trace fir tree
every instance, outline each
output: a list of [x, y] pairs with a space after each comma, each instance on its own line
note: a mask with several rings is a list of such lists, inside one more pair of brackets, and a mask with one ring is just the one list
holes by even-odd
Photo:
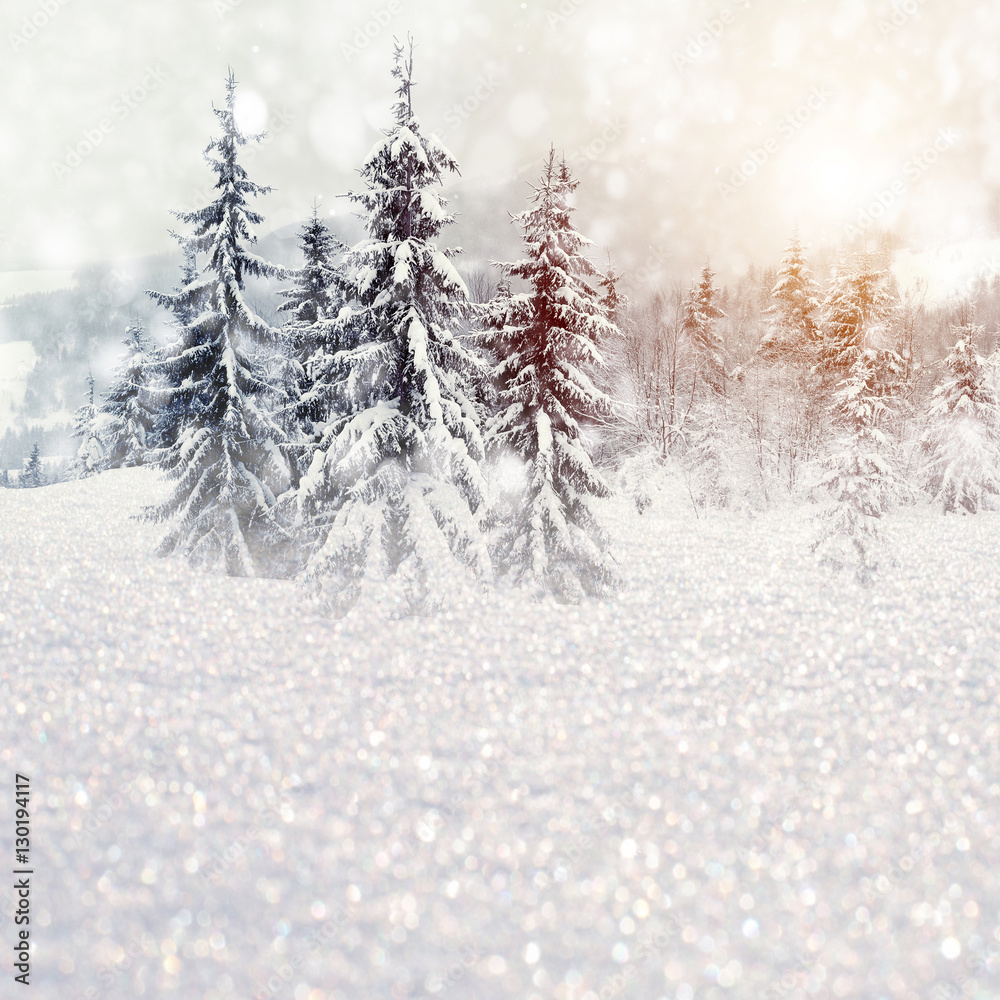
[[104, 446], [103, 468], [117, 468], [144, 465], [147, 453], [152, 446], [158, 413], [152, 408], [147, 387], [149, 366], [153, 358], [141, 324], [135, 321], [127, 329], [123, 343], [125, 350], [118, 360], [101, 410], [107, 416], [102, 435]]
[[30, 455], [18, 480], [19, 487], [26, 488], [37, 488], [45, 485], [45, 479], [40, 456], [39, 446], [37, 442], [33, 445]]
[[98, 425], [98, 413], [94, 400], [94, 381], [92, 372], [88, 371], [87, 380], [87, 401], [76, 411], [73, 436], [80, 441], [76, 455], [70, 467], [70, 474], [75, 478], [85, 478], [100, 472], [104, 456], [104, 449]]
[[700, 279], [693, 283], [685, 305], [683, 328], [695, 348], [699, 361], [699, 367], [702, 378], [717, 393], [724, 393], [725, 374], [724, 345], [715, 327], [715, 321], [726, 316], [716, 303], [718, 294], [713, 284], [714, 273], [707, 262], [702, 270]]
[[608, 251], [608, 266], [606, 272], [599, 277], [598, 285], [601, 290], [601, 302], [608, 318], [619, 331], [622, 327], [629, 301], [619, 288], [622, 276], [615, 271]]
[[453, 221], [437, 188], [445, 173], [459, 170], [453, 158], [433, 135], [424, 135], [412, 106], [413, 41], [407, 52], [396, 42], [393, 75], [398, 83], [393, 125], [370, 153], [360, 172], [367, 189], [349, 196], [362, 207], [368, 236], [345, 255], [345, 275], [353, 303], [340, 314], [336, 332], [341, 349], [332, 359], [330, 390], [341, 409], [332, 411], [299, 492], [299, 506], [314, 548], [304, 579], [335, 613], [344, 613], [366, 592], [374, 598], [392, 591], [402, 613], [430, 611], [448, 601], [448, 591], [472, 576], [487, 580], [493, 572], [476, 515], [483, 498], [481, 419], [474, 397], [475, 379], [485, 377], [486, 364], [455, 334], [468, 308], [468, 293], [449, 256], [435, 242], [443, 227]]
[[928, 458], [929, 493], [941, 502], [945, 513], [974, 513], [996, 504], [995, 498], [1000, 494], [1000, 399], [996, 393], [996, 366], [976, 353], [975, 344], [984, 329], [970, 324], [954, 329], [959, 338], [945, 360], [947, 373], [943, 381], [936, 387], [930, 409], [931, 426], [922, 439]]
[[[199, 567], [223, 570], [231, 575], [253, 575], [266, 566], [275, 523], [271, 515], [276, 493], [288, 484], [288, 467], [279, 449], [286, 437], [272, 415], [268, 402], [280, 392], [268, 378], [262, 353], [279, 335], [249, 308], [243, 294], [246, 277], [284, 277], [285, 271], [253, 255], [247, 247], [255, 242], [252, 228], [264, 220], [248, 206], [248, 200], [271, 190], [250, 181], [237, 156], [241, 147], [261, 137], [244, 135], [236, 126], [233, 113], [236, 83], [230, 71], [224, 108], [214, 110], [222, 133], [208, 144], [204, 156], [216, 175], [217, 198], [201, 210], [173, 213], [195, 231], [182, 239], [187, 269], [185, 284], [176, 293], [149, 293], [156, 302], [173, 313], [177, 339], [151, 368], [163, 381], [155, 396], [163, 401], [172, 426], [167, 428], [169, 443], [156, 458], [176, 483], [167, 501], [147, 512], [152, 519], [172, 522], [158, 550], [162, 554], [181, 553]], [[192, 254], [205, 254], [205, 262], [195, 275]]]
[[[148, 456], [146, 464], [160, 464], [166, 460], [177, 439], [177, 435], [184, 421], [186, 402], [184, 395], [172, 392], [165, 373], [155, 364], [164, 358], [158, 353], [151, 355], [149, 368], [144, 374], [155, 416], [155, 424], [150, 442], [153, 453]], [[176, 300], [172, 307], [174, 328], [179, 330], [195, 320], [208, 302], [210, 289], [200, 278], [196, 252], [189, 244], [189, 237], [175, 232], [170, 232], [180, 245], [183, 256], [181, 284], [173, 289]], [[171, 346], [174, 350], [178, 349], [179, 341]]]
[[284, 329], [290, 355], [286, 362], [285, 381], [288, 394], [286, 429], [291, 439], [289, 447], [293, 450], [293, 486], [297, 486], [301, 474], [311, 455], [307, 445], [315, 442], [315, 427], [336, 404], [330, 394], [331, 363], [339, 347], [336, 319], [347, 292], [336, 257], [346, 248], [330, 233], [314, 206], [312, 217], [301, 229], [300, 244], [304, 260], [303, 266], [290, 272], [295, 285], [277, 293], [286, 300], [279, 307], [279, 312], [290, 313]]
[[800, 239], [796, 230], [782, 259], [775, 282], [770, 293], [772, 303], [767, 310], [770, 329], [758, 348], [759, 354], [769, 361], [787, 360], [795, 362], [810, 361], [818, 347], [819, 330], [816, 320], [820, 309], [819, 288], [808, 266]]
[[0, 469], [0, 488], [11, 488], [11, 482], [9, 473], [7, 469], [5, 468]]
[[589, 372], [604, 365], [597, 341], [617, 334], [595, 283], [599, 273], [583, 253], [589, 242], [572, 227], [569, 199], [577, 185], [551, 149], [541, 179], [531, 199], [531, 206], [513, 219], [522, 229], [526, 257], [518, 262], [500, 264], [504, 279], [521, 279], [529, 289], [512, 295], [507, 288], [480, 313], [485, 329], [481, 340], [499, 360], [494, 372], [498, 396], [498, 412], [487, 428], [491, 453], [515, 460], [523, 469], [523, 491], [510, 498], [496, 517], [494, 545], [496, 563], [512, 582], [528, 587], [537, 597], [549, 593], [563, 600], [577, 600], [583, 593], [601, 594], [621, 584], [617, 568], [608, 551], [608, 540], [592, 510], [592, 498], [609, 496], [609, 488], [597, 472], [582, 437], [580, 424], [610, 413], [610, 399], [595, 386]]
[[903, 369], [903, 361], [895, 352], [862, 345], [858, 347], [852, 369], [835, 396], [835, 411], [841, 433], [837, 449], [826, 461], [827, 471], [820, 486], [827, 491], [829, 503], [820, 516], [820, 532], [812, 547], [824, 564], [838, 570], [853, 565], [856, 580], [866, 587], [874, 582], [887, 558], [882, 516], [899, 500], [907, 496], [908, 488], [896, 473], [891, 460], [893, 440], [888, 426], [892, 413], [893, 394]]
[[857, 270], [852, 270], [843, 263], [832, 281], [822, 308], [825, 328], [823, 339], [819, 349], [819, 370], [836, 377], [844, 378], [851, 370], [863, 348], [885, 349], [889, 347], [889, 326], [896, 304], [887, 281], [887, 272], [872, 270], [866, 253]]

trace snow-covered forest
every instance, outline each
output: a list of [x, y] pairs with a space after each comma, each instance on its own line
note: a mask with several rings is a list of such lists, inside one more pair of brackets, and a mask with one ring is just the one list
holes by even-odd
[[[133, 465], [159, 469], [176, 484], [168, 498], [145, 513], [167, 527], [158, 551], [214, 573], [295, 579], [331, 613], [344, 614], [365, 594], [406, 614], [444, 608], [472, 588], [507, 582], [562, 600], [609, 594], [624, 582], [593, 501], [620, 493], [641, 513], [678, 479], [693, 510], [730, 509], [748, 516], [793, 503], [815, 507], [814, 551], [820, 563], [870, 585], [893, 559], [882, 526], [884, 516], [910, 505], [931, 505], [942, 515], [996, 511], [1000, 505], [1000, 363], [996, 318], [1000, 279], [980, 279], [944, 309], [926, 310], [919, 283], [902, 294], [890, 269], [892, 238], [865, 235], [860, 250], [842, 249], [821, 286], [796, 231], [774, 272], [747, 276], [734, 291], [718, 287], [710, 261], [695, 280], [631, 302], [610, 259], [573, 227], [576, 181], [564, 156], [548, 150], [526, 209], [511, 218], [523, 235], [523, 258], [475, 274], [474, 293], [455, 265], [462, 250], [448, 245], [447, 180], [459, 167], [434, 133], [425, 134], [413, 104], [413, 45], [396, 42], [393, 75], [398, 84], [392, 125], [360, 168], [361, 190], [348, 194], [364, 224], [365, 238], [347, 247], [314, 211], [300, 229], [300, 267], [270, 264], [253, 252], [267, 188], [249, 177], [240, 154], [264, 136], [241, 132], [235, 117], [237, 84], [231, 71], [206, 160], [214, 175], [211, 200], [199, 209], [177, 212], [180, 271], [174, 291], [148, 293], [170, 317], [171, 341], [154, 345], [138, 321], [129, 324], [111, 384], [98, 402], [88, 372], [86, 401], [76, 412], [71, 479]], [[271, 282], [281, 300], [275, 324], [256, 314], [245, 293], [250, 278]], [[14, 484], [33, 487], [44, 481], [36, 446]]]
[[[836, 117], [850, 72], [828, 87], [798, 67], [895, 58], [846, 118], [874, 149], [891, 110], [930, 120], [931, 93], [911, 76], [935, 34], [962, 30], [970, 67], [1000, 19], [968, 0], [946, 15], [928, 5], [839, 0], [827, 12], [676, 3], [676, 42], [643, 61], [663, 7], [631, 0], [613, 17], [592, 0], [515, 7], [518, 67], [496, 69], [483, 12], [425, 49], [406, 32], [406, 0], [363, 12], [349, 32], [320, 10], [282, 64], [263, 37], [292, 23], [265, 2], [212, 0], [213, 40], [226, 55], [210, 86], [154, 64], [84, 154], [59, 154], [55, 183], [73, 184], [171, 86], [197, 96], [212, 131], [177, 153], [198, 189], [160, 214], [171, 247], [98, 263], [99, 226], [90, 263], [0, 280], [0, 723], [2, 844], [17, 880], [1, 892], [4, 977], [46, 999], [197, 998], [204, 1000], [727, 1000], [986, 1000], [1000, 994], [1000, 289], [986, 197], [964, 176], [941, 211], [923, 174], [971, 141], [945, 124], [903, 163], [917, 178], [904, 213], [894, 175], [829, 228], [814, 201], [842, 195], [854, 169], [841, 131], [815, 163], [795, 153], [799, 135]], [[309, 110], [309, 142], [351, 179], [330, 202], [285, 105], [265, 115], [264, 86], [306, 92], [291, 64], [315, 46], [358, 86]], [[176, 166], [124, 158], [100, 224], [112, 231], [124, 205], [140, 216]], [[595, 111], [624, 79], [651, 91], [648, 109], [687, 92], [683, 112], [636, 124]], [[41, 28], [29, 16], [11, 44], [21, 72], [75, 14], [59, 4]], [[762, 133], [764, 79], [793, 73], [811, 85]], [[945, 114], [971, 100], [950, 41], [936, 47]], [[737, 169], [704, 158], [739, 112], [752, 126]], [[443, 50], [475, 68], [475, 87], [442, 100]], [[485, 160], [522, 157], [532, 161], [500, 184], [476, 178]], [[504, 134], [469, 124], [508, 85]], [[676, 158], [642, 189], [639, 168], [673, 142]], [[565, 142], [561, 124], [585, 107], [591, 139]], [[744, 106], [719, 59], [728, 51], [747, 72]], [[543, 54], [553, 102], [542, 108], [529, 69]], [[366, 154], [346, 123], [353, 104], [372, 127]], [[36, 244], [55, 261], [70, 243], [45, 233]], [[941, 241], [914, 236], [921, 206]], [[236, 39], [258, 59], [247, 83]]]

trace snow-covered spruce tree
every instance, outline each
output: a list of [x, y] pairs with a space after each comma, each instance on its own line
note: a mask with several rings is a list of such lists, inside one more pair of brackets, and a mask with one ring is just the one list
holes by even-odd
[[945, 513], [976, 513], [984, 508], [995, 507], [1000, 496], [1000, 398], [997, 394], [995, 365], [975, 352], [976, 341], [982, 336], [983, 328], [970, 325], [954, 328], [959, 338], [945, 360], [947, 375], [935, 389], [929, 413], [931, 424], [921, 440], [928, 457], [928, 492], [941, 502]]
[[102, 467], [107, 469], [145, 465], [147, 453], [153, 445], [158, 415], [150, 400], [147, 385], [150, 363], [155, 359], [141, 324], [133, 321], [128, 327], [123, 344], [125, 348], [116, 365], [101, 411], [106, 415], [102, 433], [104, 452]]
[[770, 328], [758, 347], [758, 354], [768, 361], [814, 362], [818, 346], [819, 330], [817, 319], [820, 310], [819, 287], [812, 275], [797, 231], [795, 231], [782, 259], [775, 282], [770, 293], [772, 303], [766, 310]]
[[714, 274], [709, 263], [705, 263], [699, 280], [693, 283], [685, 303], [684, 330], [694, 347], [698, 360], [699, 378], [716, 393], [723, 394], [725, 390], [725, 358], [723, 341], [716, 328], [716, 321], [725, 315], [716, 303], [718, 293], [713, 284]]
[[304, 264], [290, 272], [295, 283], [277, 294], [285, 299], [277, 311], [291, 314], [283, 327], [289, 353], [285, 360], [284, 380], [289, 398], [285, 407], [285, 427], [289, 437], [288, 449], [291, 453], [292, 485], [296, 487], [311, 458], [311, 444], [316, 443], [315, 428], [331, 409], [330, 384], [332, 359], [339, 348], [338, 325], [334, 322], [344, 301], [346, 289], [336, 257], [346, 249], [330, 232], [318, 214], [318, 208], [314, 206], [312, 217], [301, 229], [300, 243]]
[[882, 516], [910, 492], [907, 484], [898, 477], [891, 460], [893, 440], [887, 425], [892, 414], [893, 394], [904, 369], [903, 361], [894, 351], [862, 346], [858, 347], [852, 368], [834, 397], [835, 413], [840, 433], [835, 450], [825, 461], [826, 471], [819, 487], [826, 490], [828, 502], [819, 516], [819, 532], [811, 548], [823, 564], [837, 570], [853, 566], [856, 580], [866, 587], [873, 583], [888, 558], [882, 526]]
[[513, 218], [522, 230], [526, 256], [522, 261], [499, 264], [505, 279], [520, 279], [529, 287], [526, 291], [499, 297], [482, 310], [482, 342], [498, 360], [495, 371], [499, 410], [488, 424], [488, 448], [499, 459], [515, 460], [523, 469], [523, 487], [494, 513], [493, 548], [496, 565], [511, 582], [529, 588], [537, 598], [549, 593], [561, 600], [577, 600], [584, 594], [603, 594], [622, 585], [618, 570], [609, 550], [609, 542], [592, 509], [592, 498], [609, 496], [609, 489], [592, 462], [579, 426], [610, 413], [610, 399], [594, 385], [589, 371], [604, 365], [597, 343], [616, 334], [595, 282], [599, 273], [583, 252], [590, 244], [572, 225], [569, 199], [577, 185], [551, 150], [529, 208]]
[[598, 283], [601, 293], [601, 301], [609, 320], [620, 330], [624, 322], [629, 299], [619, 288], [622, 275], [615, 271], [608, 250], [608, 264], [606, 272], [600, 276]]
[[155, 392], [171, 422], [168, 446], [157, 455], [159, 465], [177, 482], [165, 503], [146, 512], [152, 520], [171, 522], [158, 552], [185, 556], [196, 566], [242, 577], [266, 571], [275, 529], [272, 514], [276, 491], [286, 488], [289, 470], [279, 448], [286, 437], [272, 415], [270, 401], [279, 392], [267, 378], [263, 351], [279, 334], [250, 310], [243, 295], [246, 277], [284, 277], [284, 271], [252, 254], [247, 247], [255, 242], [252, 227], [261, 224], [263, 218], [248, 207], [248, 199], [271, 190], [251, 182], [237, 158], [240, 147], [260, 137], [241, 134], [233, 117], [236, 83], [230, 70], [224, 108], [214, 110], [222, 133], [207, 145], [204, 157], [216, 174], [217, 198], [201, 210], [174, 213], [182, 222], [193, 227], [193, 234], [181, 238], [185, 252], [206, 255], [199, 272], [174, 293], [149, 292], [156, 302], [173, 313], [177, 339], [149, 369], [162, 381]]
[[836, 379], [845, 377], [852, 369], [860, 351], [865, 347], [889, 348], [889, 323], [896, 307], [896, 301], [888, 284], [886, 271], [872, 270], [865, 254], [858, 269], [851, 269], [843, 262], [832, 280], [822, 307], [823, 331], [822, 341], [819, 347], [819, 369]]
[[433, 135], [425, 135], [412, 108], [413, 41], [407, 50], [395, 43], [393, 76], [398, 82], [393, 125], [369, 155], [360, 172], [367, 189], [349, 196], [363, 208], [368, 237], [348, 251], [343, 267], [352, 301], [338, 318], [340, 351], [332, 357], [330, 392], [340, 409], [333, 408], [298, 491], [299, 507], [313, 550], [302, 580], [336, 614], [346, 613], [359, 599], [379, 601], [392, 614], [427, 613], [468, 592], [465, 585], [492, 579], [489, 553], [476, 516], [483, 499], [481, 416], [474, 398], [476, 382], [486, 377], [489, 367], [456, 333], [469, 306], [466, 288], [449, 257], [457, 251], [439, 250], [435, 240], [452, 219], [437, 189], [445, 172], [457, 172], [457, 163]]
[[36, 442], [33, 446], [29, 457], [18, 479], [18, 486], [22, 488], [36, 488], [44, 486], [46, 482], [41, 462], [39, 446]]
[[69, 471], [72, 478], [86, 478], [101, 471], [104, 455], [104, 448], [99, 427], [99, 416], [94, 400], [94, 382], [92, 371], [87, 372], [87, 401], [76, 411], [73, 436], [80, 442]]
[[[163, 358], [158, 353], [150, 358], [150, 367], [146, 373], [147, 387], [151, 394], [151, 403], [155, 416], [155, 424], [151, 438], [151, 453], [147, 458], [146, 464], [159, 465], [166, 459], [176, 442], [186, 404], [183, 397], [169, 391], [168, 379], [154, 364]], [[200, 279], [196, 253], [188, 244], [188, 236], [171, 232], [180, 245], [184, 257], [181, 267], [182, 279], [180, 285], [174, 287], [173, 292], [178, 298], [172, 309], [172, 326], [176, 329], [183, 328], [199, 316], [208, 300], [209, 290]], [[167, 391], [160, 393], [160, 387], [166, 387]], [[172, 344], [172, 349], [177, 349], [177, 344]]]

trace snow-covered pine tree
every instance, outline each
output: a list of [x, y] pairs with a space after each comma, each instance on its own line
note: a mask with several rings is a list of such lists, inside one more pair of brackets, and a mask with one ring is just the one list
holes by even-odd
[[99, 416], [94, 400], [94, 380], [92, 372], [88, 370], [86, 382], [87, 386], [87, 401], [76, 410], [73, 437], [80, 441], [76, 455], [70, 467], [70, 475], [77, 479], [91, 476], [101, 471], [104, 455], [104, 448], [99, 427]]
[[[146, 385], [151, 394], [151, 402], [155, 415], [155, 424], [151, 437], [152, 451], [147, 457], [146, 464], [163, 464], [176, 442], [186, 405], [183, 397], [171, 391], [164, 376], [152, 363], [163, 359], [157, 351], [150, 359], [150, 367], [146, 374]], [[172, 310], [173, 314], [172, 326], [176, 329], [182, 328], [199, 316], [208, 300], [209, 290], [200, 279], [196, 253], [188, 244], [188, 236], [172, 232], [171, 236], [180, 244], [183, 256], [181, 283], [172, 290], [179, 297]], [[172, 344], [171, 349], [176, 350], [179, 344]], [[166, 391], [160, 392], [160, 387], [165, 387]]]
[[629, 302], [628, 298], [619, 288], [622, 276], [614, 270], [609, 250], [607, 270], [599, 277], [598, 285], [601, 290], [601, 300], [608, 318], [613, 323], [617, 329], [621, 329]]
[[125, 348], [116, 365], [101, 411], [106, 415], [102, 433], [104, 452], [102, 467], [107, 469], [145, 465], [147, 453], [153, 445], [158, 415], [150, 400], [147, 385], [150, 362], [155, 359], [140, 322], [133, 322], [128, 326], [123, 344]]
[[33, 446], [29, 457], [18, 479], [18, 486], [22, 488], [37, 488], [45, 485], [45, 478], [41, 462], [39, 445], [36, 441]]
[[805, 250], [795, 230], [781, 261], [776, 280], [770, 292], [772, 303], [766, 310], [770, 328], [758, 347], [758, 354], [766, 360], [774, 362], [784, 360], [796, 363], [813, 362], [818, 346], [819, 332], [817, 317], [820, 311], [819, 286], [813, 277], [805, 256]]
[[368, 237], [348, 251], [343, 267], [353, 301], [338, 318], [340, 351], [332, 358], [331, 391], [343, 410], [331, 412], [297, 496], [314, 548], [303, 580], [333, 613], [344, 613], [362, 598], [396, 602], [395, 613], [426, 613], [458, 598], [472, 579], [489, 580], [493, 572], [477, 515], [483, 499], [481, 416], [475, 400], [476, 383], [489, 374], [486, 364], [456, 333], [468, 308], [468, 291], [449, 258], [458, 251], [440, 250], [436, 241], [444, 226], [454, 221], [437, 189], [445, 173], [458, 171], [456, 162], [434, 135], [424, 135], [412, 105], [413, 40], [406, 51], [397, 40], [392, 75], [398, 82], [393, 124], [369, 154], [360, 172], [367, 189], [349, 196], [363, 208]]
[[822, 342], [819, 346], [819, 370], [842, 379], [852, 370], [859, 353], [864, 347], [889, 348], [889, 323], [896, 307], [896, 301], [888, 284], [886, 271], [871, 269], [869, 255], [865, 254], [857, 268], [852, 269], [842, 262], [831, 283], [822, 307], [824, 330]]
[[928, 492], [941, 502], [945, 512], [974, 514], [985, 508], [995, 507], [1000, 496], [1000, 398], [997, 393], [995, 364], [976, 353], [975, 346], [984, 330], [970, 323], [953, 329], [959, 338], [945, 360], [947, 374], [935, 390], [929, 413], [931, 424], [925, 433], [922, 442], [928, 456]]
[[303, 225], [300, 235], [300, 245], [304, 261], [302, 266], [290, 272], [294, 280], [293, 286], [278, 292], [285, 300], [277, 311], [291, 314], [283, 327], [288, 349], [284, 373], [288, 396], [285, 411], [294, 489], [312, 457], [310, 445], [316, 442], [314, 427], [336, 406], [330, 395], [331, 362], [339, 347], [338, 326], [335, 321], [347, 293], [336, 257], [346, 249], [319, 218], [318, 207], [314, 205], [312, 217]]
[[892, 414], [893, 395], [905, 366], [897, 352], [865, 346], [863, 342], [857, 349], [851, 370], [834, 397], [835, 412], [841, 433], [835, 450], [824, 463], [827, 470], [820, 485], [827, 491], [828, 503], [819, 516], [819, 531], [812, 548], [823, 564], [837, 570], [853, 565], [856, 580], [865, 587], [873, 583], [887, 558], [882, 516], [909, 493], [909, 487], [898, 477], [891, 460], [893, 441], [888, 425]]
[[577, 600], [584, 594], [603, 594], [622, 584], [608, 541], [592, 509], [592, 499], [609, 495], [609, 488], [595, 468], [579, 425], [610, 413], [610, 399], [594, 385], [589, 371], [604, 365], [597, 343], [616, 334], [596, 285], [599, 273], [583, 252], [590, 243], [572, 226], [569, 198], [577, 184], [551, 151], [531, 200], [531, 207], [513, 218], [522, 230], [526, 256], [518, 262], [498, 264], [505, 279], [521, 279], [529, 290], [500, 296], [482, 310], [482, 341], [498, 360], [494, 375], [497, 384], [498, 412], [488, 425], [489, 449], [499, 459], [514, 459], [523, 468], [523, 490], [511, 497], [496, 520], [493, 543], [496, 565], [513, 583], [526, 586], [539, 598], [548, 593], [562, 600]]
[[8, 469], [4, 468], [0, 470], [0, 488], [11, 488], [11, 481]]
[[725, 355], [723, 342], [715, 327], [715, 321], [726, 316], [716, 303], [718, 293], [713, 284], [714, 273], [707, 261], [699, 279], [693, 283], [686, 301], [683, 328], [693, 345], [698, 359], [699, 377], [716, 393], [722, 394], [725, 390]]
[[188, 268], [193, 254], [207, 255], [199, 272], [174, 293], [149, 292], [156, 302], [173, 313], [177, 339], [149, 369], [163, 382], [155, 390], [174, 426], [168, 428], [170, 443], [158, 456], [158, 462], [177, 483], [165, 503], [146, 511], [151, 520], [171, 522], [158, 551], [162, 554], [181, 553], [199, 567], [223, 570], [231, 575], [255, 575], [266, 570], [275, 528], [271, 515], [276, 493], [288, 484], [288, 468], [279, 448], [286, 436], [275, 420], [269, 402], [281, 392], [267, 377], [263, 350], [280, 335], [250, 309], [243, 294], [246, 277], [285, 277], [285, 270], [262, 260], [247, 248], [256, 241], [252, 229], [264, 220], [248, 206], [248, 200], [271, 190], [250, 181], [238, 158], [239, 148], [260, 137], [240, 133], [234, 118], [236, 83], [231, 70], [226, 85], [226, 107], [213, 109], [222, 133], [206, 147], [205, 158], [216, 175], [217, 198], [199, 211], [173, 213], [194, 232], [182, 238]]

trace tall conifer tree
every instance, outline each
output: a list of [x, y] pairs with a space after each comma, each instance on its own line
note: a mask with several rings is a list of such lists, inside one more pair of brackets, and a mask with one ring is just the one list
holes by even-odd
[[[196, 565], [242, 577], [266, 572], [275, 527], [272, 516], [276, 493], [287, 486], [289, 471], [280, 449], [286, 435], [273, 416], [272, 403], [281, 391], [268, 376], [263, 355], [280, 334], [251, 310], [244, 296], [246, 278], [284, 277], [284, 270], [261, 259], [248, 249], [256, 242], [253, 230], [264, 219], [249, 207], [250, 200], [271, 190], [251, 181], [238, 158], [241, 147], [261, 137], [241, 133], [234, 116], [236, 82], [230, 70], [224, 107], [214, 109], [221, 133], [206, 146], [205, 159], [216, 175], [217, 198], [201, 210], [173, 213], [194, 230], [182, 239], [186, 271], [184, 285], [174, 293], [149, 292], [156, 302], [174, 314], [177, 339], [151, 368], [163, 382], [156, 393], [169, 419], [167, 430], [169, 443], [158, 461], [176, 483], [167, 501], [147, 512], [152, 519], [170, 522], [159, 552], [183, 554]], [[192, 265], [201, 254], [205, 260], [199, 269]]]
[[[494, 455], [511, 457], [524, 468], [523, 491], [509, 498], [495, 514], [494, 548], [497, 565], [513, 583], [525, 586], [538, 596], [549, 593], [563, 600], [577, 600], [584, 594], [602, 594], [622, 583], [609, 549], [609, 540], [592, 510], [592, 500], [609, 495], [609, 488], [595, 468], [581, 431], [581, 424], [609, 414], [611, 401], [595, 384], [590, 373], [604, 365], [597, 343], [618, 333], [607, 313], [607, 288], [602, 302], [599, 273], [583, 252], [590, 243], [571, 225], [571, 196], [578, 185], [551, 149], [530, 207], [513, 219], [522, 229], [526, 255], [521, 261], [499, 264], [504, 279], [500, 294], [482, 310], [483, 342], [498, 360], [494, 373], [498, 396], [498, 412], [488, 426], [488, 443]], [[507, 283], [512, 279], [525, 283], [527, 290], [512, 294]]]
[[485, 486], [480, 465], [483, 453], [475, 384], [486, 374], [486, 365], [457, 333], [468, 308], [468, 291], [449, 258], [456, 252], [438, 249], [437, 238], [452, 218], [438, 189], [446, 173], [458, 173], [456, 161], [433, 135], [425, 135], [413, 110], [413, 48], [396, 43], [393, 76], [398, 82], [393, 124], [360, 169], [366, 189], [349, 197], [362, 208], [368, 236], [347, 253], [344, 264], [350, 305], [340, 313], [336, 334], [341, 349], [332, 358], [329, 387], [341, 410], [333, 409], [299, 490], [299, 504], [314, 549], [304, 578], [335, 612], [346, 612], [365, 592], [392, 602], [399, 613], [424, 612], [444, 605], [463, 583], [491, 578], [490, 560], [477, 517]]

